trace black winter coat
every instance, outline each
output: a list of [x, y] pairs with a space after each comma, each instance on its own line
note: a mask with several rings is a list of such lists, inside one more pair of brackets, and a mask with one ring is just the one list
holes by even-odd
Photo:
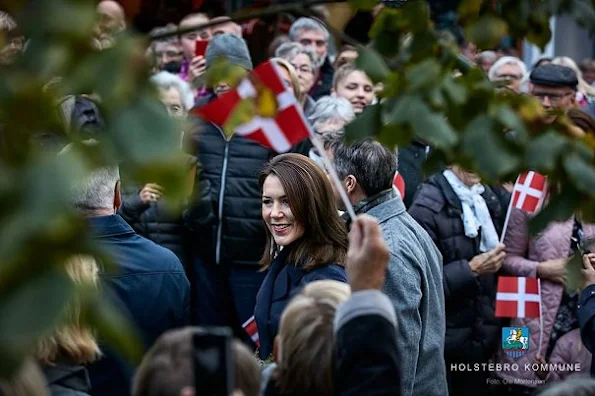
[[[124, 187], [123, 201], [119, 213], [136, 232], [146, 238], [174, 252], [184, 265], [187, 261], [189, 245], [194, 237], [184, 225], [183, 212], [184, 208], [175, 211], [168, 207], [166, 202], [161, 201], [144, 203], [140, 200], [139, 193], [143, 186], [135, 186], [131, 188]], [[210, 199], [210, 186], [207, 180], [202, 180], [200, 167], [197, 163], [196, 158], [188, 158], [189, 165], [197, 168], [194, 186], [200, 196], [195, 199], [196, 204], [200, 204], [201, 200]], [[200, 211], [200, 221], [204, 223], [213, 220], [214, 215], [209, 203], [203, 203], [207, 210]]]
[[324, 96], [330, 95], [331, 91], [334, 74], [334, 69], [332, 64], [327, 56], [323, 64], [320, 69], [318, 77], [314, 84], [309, 93], [313, 100], [316, 101]]
[[200, 242], [194, 244], [197, 254], [206, 262], [228, 266], [257, 266], [263, 254], [266, 236], [264, 225], [261, 215], [261, 194], [258, 180], [260, 172], [265, 165], [276, 153], [243, 136], [234, 135], [230, 138], [225, 137], [222, 129], [212, 123], [199, 123], [190, 136], [192, 148], [202, 166], [204, 176], [210, 184], [212, 207], [216, 218], [214, 222], [207, 224], [197, 224], [193, 218], [186, 217], [187, 224], [195, 230]]
[[419, 186], [425, 179], [425, 175], [423, 171], [423, 165], [427, 158], [427, 145], [419, 141], [414, 141], [409, 145], [398, 149], [398, 168], [399, 174], [403, 177], [405, 184], [405, 197], [402, 197], [406, 207], [410, 207], [413, 202], [416, 193]]
[[[458, 362], [486, 362], [492, 355], [499, 342], [501, 331], [501, 321], [495, 317], [495, 300], [497, 281], [497, 274], [474, 275], [469, 266], [469, 261], [480, 252], [481, 229], [478, 237], [471, 239], [465, 235], [463, 222], [461, 218], [462, 212], [461, 202], [444, 176], [440, 173], [431, 177], [423, 183], [409, 212], [429, 234], [443, 255], [444, 275], [443, 279], [446, 304], [446, 324], [445, 357], [447, 361]], [[499, 200], [490, 187], [485, 186], [484, 198], [491, 214], [494, 225], [499, 235], [502, 229], [505, 212]]]

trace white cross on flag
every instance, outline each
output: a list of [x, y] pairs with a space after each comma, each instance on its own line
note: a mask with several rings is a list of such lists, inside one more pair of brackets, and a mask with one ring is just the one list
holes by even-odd
[[511, 203], [513, 207], [520, 209], [528, 213], [534, 213], [540, 209], [546, 196], [547, 186], [547, 178], [541, 174], [531, 171], [519, 175], [513, 190]]
[[261, 84], [272, 91], [277, 101], [277, 112], [273, 118], [269, 118], [256, 115], [249, 121], [238, 126], [235, 130], [236, 134], [244, 136], [278, 152], [287, 152], [292, 146], [310, 136], [309, 127], [303, 115], [301, 107], [294, 95], [285, 84], [279, 73], [276, 65], [271, 61], [267, 61], [252, 71], [249, 76], [243, 79], [238, 87], [228, 92], [206, 105], [191, 111], [196, 115], [219, 126], [223, 126], [232, 114], [235, 108], [243, 99], [256, 99], [260, 93], [255, 85]]
[[498, 283], [496, 299], [496, 306], [495, 317], [523, 318], [540, 317], [540, 305], [541, 301], [540, 294], [540, 287], [538, 279], [534, 278], [516, 277], [498, 277]]

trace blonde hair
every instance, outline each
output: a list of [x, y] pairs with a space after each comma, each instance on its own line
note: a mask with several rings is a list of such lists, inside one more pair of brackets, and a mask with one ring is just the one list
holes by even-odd
[[552, 65], [553, 64], [564, 66], [571, 68], [576, 74], [578, 81], [578, 91], [590, 96], [595, 97], [595, 89], [591, 86], [584, 80], [582, 76], [582, 72], [577, 65], [571, 58], [564, 56], [561, 57], [557, 57], [552, 61]]
[[[55, 329], [54, 333], [38, 342], [36, 354], [36, 358], [43, 364], [51, 365], [60, 357], [66, 358], [74, 364], [86, 364], [94, 361], [99, 356], [100, 351], [92, 329], [82, 322], [81, 313], [81, 301], [77, 299], [66, 307], [64, 321]], [[65, 264], [65, 269], [68, 275], [75, 285], [97, 289], [99, 284], [98, 267], [94, 258], [89, 256], [72, 256]]]
[[301, 103], [306, 93], [301, 92], [299, 84], [299, 80], [295, 69], [289, 62], [282, 58], [276, 57], [270, 59], [275, 62], [279, 66], [285, 68], [288, 72], [290, 76], [291, 84], [297, 100]]
[[333, 328], [333, 323], [336, 310], [341, 303], [347, 300], [350, 294], [350, 287], [346, 284], [335, 281], [326, 280], [309, 283], [288, 305], [281, 318], [278, 343], [279, 349], [277, 386], [281, 393], [307, 394], [311, 396], [334, 394], [333, 372], [335, 357], [335, 344]]

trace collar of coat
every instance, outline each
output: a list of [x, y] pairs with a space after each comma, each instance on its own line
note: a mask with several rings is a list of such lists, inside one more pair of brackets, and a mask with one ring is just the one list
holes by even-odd
[[[364, 214], [369, 212], [373, 209], [386, 202], [396, 199], [397, 195], [393, 188], [390, 188], [370, 197], [364, 199], [360, 201], [353, 206], [354, 212], [357, 214]], [[351, 220], [347, 212], [345, 212], [342, 216], [349, 228]], [[403, 210], [404, 212], [404, 205]]]

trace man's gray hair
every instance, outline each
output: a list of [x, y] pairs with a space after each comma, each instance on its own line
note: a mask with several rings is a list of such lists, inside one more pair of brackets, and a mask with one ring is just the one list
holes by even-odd
[[325, 96], [319, 99], [314, 105], [310, 111], [308, 118], [308, 120], [316, 132], [317, 127], [324, 123], [332, 121], [344, 122], [344, 124], [348, 124], [356, 118], [351, 104], [344, 98]]
[[518, 58], [510, 56], [504, 56], [496, 61], [491, 67], [488, 73], [488, 78], [492, 81], [495, 79], [498, 71], [502, 66], [509, 65], [515, 65], [519, 70], [521, 74], [521, 82], [524, 82], [528, 76], [528, 72], [525, 63]]
[[157, 87], [164, 90], [168, 90], [172, 88], [176, 89], [180, 95], [181, 101], [187, 112], [194, 106], [194, 96], [191, 88], [189, 84], [176, 75], [165, 71], [163, 71], [154, 75], [150, 78], [151, 82]]
[[316, 30], [324, 32], [325, 39], [328, 43], [330, 35], [326, 27], [319, 22], [311, 18], [301, 17], [294, 22], [291, 26], [289, 32], [289, 36], [292, 41], [298, 41], [298, 37], [302, 31]]
[[396, 151], [389, 149], [377, 141], [369, 138], [349, 144], [345, 143], [339, 145], [335, 150], [333, 160], [339, 179], [344, 180], [348, 175], [353, 175], [367, 197], [371, 197], [391, 188], [397, 169], [398, 155]]
[[[116, 164], [112, 166], [107, 166], [95, 169], [89, 172], [87, 176], [72, 185], [70, 191], [70, 205], [83, 214], [92, 213], [98, 210], [114, 210], [115, 187], [120, 180], [119, 168]], [[68, 144], [58, 155], [65, 155], [72, 150], [72, 144]], [[92, 146], [97, 145], [97, 141], [89, 140], [84, 142], [85, 145]]]
[[286, 60], [290, 62], [297, 56], [301, 54], [307, 55], [310, 60], [313, 71], [317, 70], [319, 67], [319, 63], [318, 57], [314, 51], [310, 48], [304, 46], [297, 42], [288, 42], [279, 46], [275, 52], [275, 56]]

